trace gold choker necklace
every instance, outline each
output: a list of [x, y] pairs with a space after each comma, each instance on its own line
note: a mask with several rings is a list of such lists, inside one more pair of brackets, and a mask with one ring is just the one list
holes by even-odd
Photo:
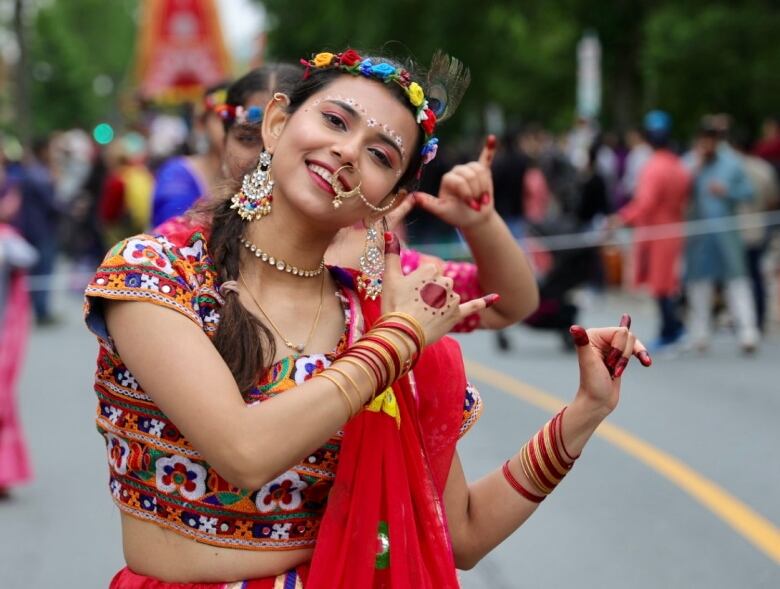
[[319, 266], [316, 270], [303, 270], [291, 265], [280, 259], [274, 257], [263, 251], [248, 239], [241, 238], [239, 242], [259, 259], [265, 262], [280, 271], [305, 278], [312, 278], [321, 274], [325, 267], [324, 257]]

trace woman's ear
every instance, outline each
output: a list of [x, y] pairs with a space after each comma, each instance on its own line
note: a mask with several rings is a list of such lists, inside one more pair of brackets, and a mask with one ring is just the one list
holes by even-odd
[[290, 101], [288, 96], [282, 93], [275, 93], [266, 107], [261, 129], [263, 144], [266, 150], [273, 153], [279, 138], [290, 116], [287, 110]]

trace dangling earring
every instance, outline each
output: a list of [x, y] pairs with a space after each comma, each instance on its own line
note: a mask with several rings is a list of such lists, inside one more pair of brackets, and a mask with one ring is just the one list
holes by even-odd
[[231, 199], [231, 209], [236, 209], [239, 216], [246, 221], [253, 221], [268, 215], [271, 211], [272, 195], [274, 183], [270, 176], [272, 156], [267, 150], [263, 149], [260, 155], [257, 168], [244, 176], [241, 189]]
[[375, 224], [370, 224], [367, 229], [366, 240], [363, 255], [360, 257], [359, 264], [360, 273], [357, 279], [358, 292], [362, 294], [364, 298], [374, 300], [381, 294], [384, 269], [384, 244], [381, 240]]

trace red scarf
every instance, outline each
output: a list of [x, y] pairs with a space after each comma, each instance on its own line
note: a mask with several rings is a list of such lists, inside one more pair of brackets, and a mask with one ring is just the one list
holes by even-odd
[[[306, 585], [307, 589], [357, 588], [390, 589], [457, 589], [458, 583], [442, 500], [442, 496], [462, 421], [466, 379], [459, 346], [453, 339], [445, 338], [426, 349], [414, 370], [414, 379], [419, 398], [415, 398], [410, 377], [404, 377], [393, 385], [401, 416], [400, 427], [387, 413], [362, 411], [345, 426], [336, 478], [321, 527]], [[380, 301], [364, 301], [361, 308], [368, 329], [380, 316]], [[389, 559], [376, 558], [383, 542], [377, 535], [381, 530], [389, 539]]]

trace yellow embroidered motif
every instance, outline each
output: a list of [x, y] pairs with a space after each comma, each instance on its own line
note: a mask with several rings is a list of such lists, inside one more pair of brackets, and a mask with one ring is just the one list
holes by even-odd
[[396, 421], [398, 428], [400, 428], [401, 418], [399, 409], [396, 398], [391, 388], [387, 388], [385, 391], [375, 397], [365, 408], [367, 411], [376, 412], [384, 412]]

